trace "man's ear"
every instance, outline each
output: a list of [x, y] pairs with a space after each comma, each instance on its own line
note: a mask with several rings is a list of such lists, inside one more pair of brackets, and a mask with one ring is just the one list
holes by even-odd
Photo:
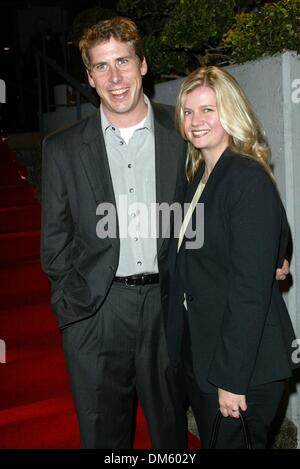
[[95, 84], [93, 79], [91, 75], [89, 70], [87, 68], [86, 70], [87, 74], [89, 83], [91, 87], [95, 88]]
[[141, 68], [141, 75], [144, 76], [147, 74], [148, 67], [147, 62], [145, 57], [144, 57], [141, 63], [140, 70]]

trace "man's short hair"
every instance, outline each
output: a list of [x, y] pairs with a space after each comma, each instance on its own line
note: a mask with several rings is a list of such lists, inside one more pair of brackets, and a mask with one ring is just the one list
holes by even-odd
[[87, 70], [90, 70], [90, 61], [89, 50], [96, 45], [106, 42], [113, 38], [121, 42], [125, 42], [131, 44], [139, 60], [142, 61], [145, 55], [144, 46], [140, 33], [135, 23], [131, 19], [124, 17], [118, 16], [111, 19], [101, 21], [97, 23], [85, 30], [79, 43], [79, 47], [84, 64]]

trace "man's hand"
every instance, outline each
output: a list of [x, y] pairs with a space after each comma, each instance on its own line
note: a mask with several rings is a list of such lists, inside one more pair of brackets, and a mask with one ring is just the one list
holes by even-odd
[[222, 389], [218, 388], [218, 394], [220, 411], [224, 417], [230, 416], [234, 418], [239, 418], [239, 411], [240, 409], [244, 411], [247, 410], [246, 397], [245, 395], [240, 395], [229, 392]]
[[276, 273], [276, 280], [285, 280], [287, 275], [289, 274], [289, 262], [285, 259], [281, 268], [277, 268]]

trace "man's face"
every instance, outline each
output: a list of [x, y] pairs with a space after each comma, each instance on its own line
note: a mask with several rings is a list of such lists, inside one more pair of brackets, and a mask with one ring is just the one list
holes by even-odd
[[[121, 127], [125, 127], [133, 125], [137, 123], [145, 117], [146, 113], [146, 106], [144, 100], [142, 86], [142, 77], [147, 73], [147, 65], [145, 59], [141, 62], [136, 55], [132, 46], [128, 43], [119, 41], [111, 37], [110, 40], [99, 44], [91, 48], [89, 52], [91, 66], [88, 75], [90, 85], [95, 88], [101, 99], [103, 109], [109, 121], [114, 124]], [[126, 125], [123, 124], [126, 118]]]

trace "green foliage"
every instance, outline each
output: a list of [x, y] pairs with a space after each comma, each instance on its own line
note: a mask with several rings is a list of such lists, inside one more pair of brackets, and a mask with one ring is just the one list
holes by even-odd
[[169, 17], [162, 33], [162, 43], [170, 48], [187, 51], [194, 51], [198, 52], [202, 50], [211, 43], [217, 42], [227, 30], [231, 24], [233, 19], [235, 0], [202, 0], [179, 0]]
[[168, 78], [175, 77], [179, 75], [186, 75], [188, 72], [188, 67], [190, 60], [190, 56], [187, 52], [178, 50], [172, 50], [161, 43], [161, 39], [148, 34], [145, 38], [145, 46], [147, 59], [151, 72], [156, 79], [157, 82]]
[[157, 81], [173, 75], [182, 75], [186, 74], [186, 68], [189, 61], [189, 55], [184, 51], [177, 50], [162, 42], [161, 34], [166, 23], [171, 13], [178, 3], [178, 0], [119, 0], [117, 6], [118, 14], [130, 17], [135, 21], [144, 35], [144, 39], [147, 59], [151, 72]]
[[98, 7], [86, 10], [77, 15], [73, 23], [70, 37], [76, 45], [84, 29], [95, 22], [112, 17], [117, 14], [129, 17], [135, 21], [144, 36], [148, 63], [155, 81], [159, 81], [168, 77], [184, 75], [201, 63], [224, 65], [230, 63], [252, 60], [265, 55], [269, 55], [289, 49], [300, 51], [300, 0], [279, 0], [265, 4], [263, 0], [118, 0], [116, 11]]
[[263, 56], [270, 55], [290, 49], [299, 52], [300, 48], [300, 0], [280, 0], [276, 2], [266, 4], [257, 11], [246, 13], [241, 13], [236, 16], [234, 24], [224, 36], [222, 42], [227, 49], [232, 62], [236, 62], [240, 63], [249, 60], [254, 60], [259, 57]]
[[119, 0], [116, 9], [120, 15], [129, 17], [138, 24], [140, 28], [145, 35], [159, 35], [171, 11], [178, 2], [178, 0]]

